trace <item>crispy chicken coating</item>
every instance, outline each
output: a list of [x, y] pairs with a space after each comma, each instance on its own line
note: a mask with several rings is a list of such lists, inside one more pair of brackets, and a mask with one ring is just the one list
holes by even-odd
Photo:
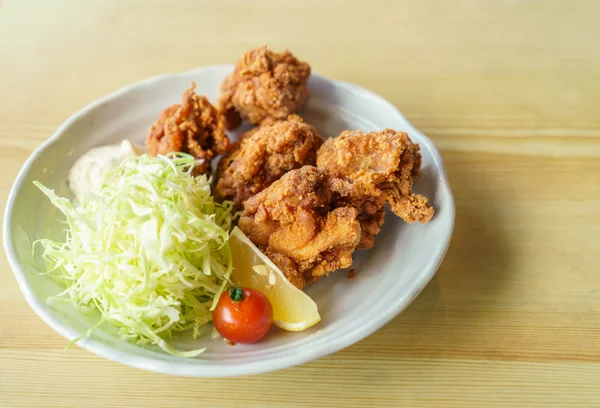
[[327, 275], [335, 269], [349, 267], [352, 263], [352, 254], [360, 240], [361, 232], [357, 209], [349, 207], [331, 208], [333, 196], [326, 171], [312, 166], [305, 166], [288, 172], [264, 190], [251, 198], [246, 202], [244, 211], [238, 223], [239, 228], [282, 270], [291, 283], [300, 288]]
[[419, 221], [423, 223], [428, 222], [434, 214], [434, 210], [424, 196], [412, 193], [413, 180], [418, 177], [421, 161], [419, 146], [411, 141], [406, 133], [387, 129], [377, 132], [345, 131], [336, 138], [327, 140], [317, 153], [317, 166], [328, 171], [331, 177], [330, 186], [334, 194], [337, 205], [358, 208], [362, 231], [359, 249], [368, 249], [374, 245], [374, 236], [378, 233], [383, 222], [384, 213], [383, 206], [387, 203], [392, 211], [408, 223]]
[[219, 164], [219, 178], [216, 188], [216, 194], [219, 199], [232, 200], [238, 208], [242, 208], [244, 202], [269, 186], [290, 170], [299, 168], [305, 165], [314, 165], [316, 161], [316, 152], [322, 143], [322, 139], [314, 128], [297, 115], [291, 115], [285, 120], [275, 120], [269, 119], [262, 122], [260, 127], [253, 129], [243, 136], [240, 145], [234, 144], [234, 150], [228, 155], [223, 158]]
[[310, 75], [310, 66], [296, 58], [287, 50], [281, 53], [274, 53], [265, 46], [248, 51], [238, 62], [232, 74], [226, 77], [221, 86], [221, 95], [217, 106], [226, 119], [226, 129], [235, 129], [243, 118], [253, 124], [258, 124], [267, 118], [283, 119], [299, 110], [308, 99], [309, 93], [307, 82]]
[[172, 152], [182, 152], [191, 154], [197, 159], [202, 159], [205, 161], [194, 169], [195, 174], [206, 173], [210, 171], [211, 160], [216, 156], [227, 152], [230, 145], [229, 140], [225, 133], [224, 119], [205, 97], [197, 95], [194, 91], [196, 85], [193, 81], [191, 87], [184, 92], [181, 104], [175, 104], [165, 109], [151, 128], [146, 140], [147, 152], [152, 155], [165, 154]]

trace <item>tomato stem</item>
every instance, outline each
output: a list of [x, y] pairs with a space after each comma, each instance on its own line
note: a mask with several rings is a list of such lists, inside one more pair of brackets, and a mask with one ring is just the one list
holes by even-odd
[[229, 291], [229, 295], [232, 301], [239, 301], [243, 300], [244, 296], [244, 292], [242, 288], [238, 287], [231, 287]]

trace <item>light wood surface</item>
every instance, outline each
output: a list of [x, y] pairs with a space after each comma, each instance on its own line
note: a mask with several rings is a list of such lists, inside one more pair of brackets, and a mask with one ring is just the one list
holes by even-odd
[[302, 366], [264, 375], [232, 379], [185, 379], [144, 372], [101, 359], [82, 349], [63, 350], [66, 341], [44, 324], [29, 308], [18, 289], [3, 253], [0, 262], [0, 406], [113, 407], [478, 407], [600, 407], [600, 24], [600, 3], [595, 1], [474, 0], [398, 1], [234, 1], [0, 0], [0, 197], [3, 203], [23, 161], [65, 118], [89, 102], [121, 86], [160, 73], [180, 71], [204, 65], [233, 62], [245, 49], [266, 43], [277, 49], [287, 47], [311, 64], [315, 72], [363, 85], [393, 102], [441, 148], [458, 206], [455, 232], [449, 252], [435, 279], [406, 311], [371, 337], [338, 353]]

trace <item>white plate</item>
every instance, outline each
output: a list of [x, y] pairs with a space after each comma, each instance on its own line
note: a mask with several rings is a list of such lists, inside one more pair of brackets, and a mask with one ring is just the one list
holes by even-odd
[[[454, 202], [440, 155], [430, 140], [412, 126], [395, 107], [377, 95], [357, 86], [312, 74], [309, 82], [311, 94], [308, 104], [300, 113], [326, 137], [337, 136], [342, 130], [361, 128], [366, 131], [389, 127], [407, 132], [412, 140], [420, 144], [423, 157], [422, 178], [415, 184], [415, 190], [429, 197], [437, 213], [428, 224], [405, 224], [388, 211], [382, 232], [377, 236], [375, 248], [354, 254], [355, 280], [349, 280], [346, 271], [340, 271], [307, 287], [306, 291], [318, 304], [323, 321], [307, 331], [295, 333], [275, 329], [258, 344], [229, 346], [220, 340], [179, 338], [176, 344], [189, 349], [206, 345], [209, 350], [197, 358], [188, 359], [171, 356], [154, 347], [141, 347], [119, 339], [110, 325], [105, 325], [77, 344], [96, 354], [134, 367], [176, 375], [221, 377], [266, 372], [307, 362], [342, 349], [362, 339], [380, 328], [408, 306], [434, 275], [444, 256], [452, 235], [454, 219]], [[90, 104], [64, 122], [52, 137], [36, 150], [23, 166], [10, 193], [4, 220], [4, 245], [10, 263], [25, 298], [36, 313], [49, 325], [69, 340], [75, 338], [98, 321], [98, 314], [83, 315], [70, 306], [59, 309], [47, 304], [47, 298], [59, 292], [60, 287], [47, 277], [37, 273], [31, 262], [31, 243], [41, 237], [62, 239], [62, 227], [54, 221], [58, 213], [32, 182], [38, 180], [62, 195], [70, 195], [65, 181], [70, 167], [77, 158], [92, 147], [115, 142], [128, 138], [142, 144], [149, 127], [165, 107], [180, 100], [182, 92], [195, 80], [198, 92], [215, 101], [222, 78], [232, 70], [232, 66], [214, 66], [177, 74], [154, 77], [119, 90]]]

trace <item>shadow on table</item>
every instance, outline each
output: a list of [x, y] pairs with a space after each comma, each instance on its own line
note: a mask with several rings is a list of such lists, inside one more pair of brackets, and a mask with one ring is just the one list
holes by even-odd
[[[510, 220], [505, 223], [497, 209], [498, 201], [494, 198], [501, 193], [492, 191], [486, 174], [465, 171], [465, 167], [460, 165], [466, 154], [454, 154], [448, 162], [449, 177], [456, 201], [456, 219], [454, 232], [448, 252], [435, 277], [409, 308], [392, 322], [393, 326], [403, 332], [410, 330], [412, 334], [401, 339], [406, 342], [432, 336], [439, 339], [437, 343], [444, 344], [446, 349], [455, 345], [464, 347], [466, 343], [470, 343], [479, 319], [486, 310], [492, 308], [513, 277], [510, 276], [512, 256], [511, 245], [507, 230]], [[432, 348], [429, 353], [446, 353], [443, 350]], [[465, 330], [467, 323], [474, 331]], [[405, 344], [414, 350], [415, 345]]]
[[[507, 226], [498, 211], [495, 197], [501, 192], [494, 192], [486, 181], [486, 174], [468, 173], [462, 163], [466, 155], [455, 153], [447, 160], [450, 181], [456, 201], [456, 220], [454, 234], [446, 257], [433, 280], [404, 312], [375, 334], [354, 346], [360, 349], [365, 359], [372, 359], [374, 363], [390, 358], [404, 364], [408, 371], [415, 367], [402, 359], [431, 359], [462, 355], [466, 358], [493, 358], [497, 352], [487, 329], [494, 324], [494, 318], [499, 315], [495, 308], [513, 278], [510, 274], [511, 246], [507, 232]], [[380, 379], [364, 379], [375, 386]], [[347, 353], [357, 354], [356, 349]], [[425, 369], [421, 364], [419, 370]]]

